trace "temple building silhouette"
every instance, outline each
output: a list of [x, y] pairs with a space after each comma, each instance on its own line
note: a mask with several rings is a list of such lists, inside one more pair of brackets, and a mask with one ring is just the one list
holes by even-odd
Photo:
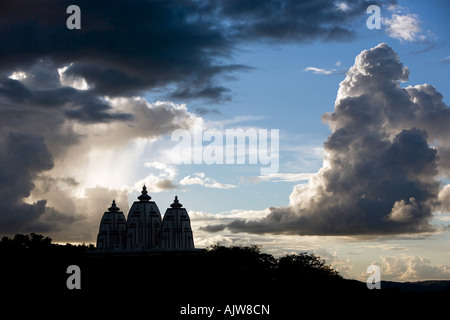
[[97, 250], [106, 252], [111, 251], [119, 251], [128, 252], [152, 250], [158, 251], [165, 250], [195, 250], [192, 230], [191, 228], [189, 215], [176, 196], [174, 202], [166, 211], [163, 218], [162, 218], [158, 207], [148, 194], [144, 184], [141, 194], [131, 207], [126, 218], [124, 214], [116, 205], [115, 200], [113, 200], [111, 207], [104, 213], [100, 223], [99, 232], [97, 238]]

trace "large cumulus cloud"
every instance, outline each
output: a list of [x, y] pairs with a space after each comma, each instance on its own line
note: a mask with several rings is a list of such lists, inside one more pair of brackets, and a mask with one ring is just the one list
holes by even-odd
[[396, 53], [386, 44], [382, 43], [372, 49], [363, 51], [356, 57], [355, 62], [340, 85], [335, 104], [334, 112], [324, 114], [322, 119], [331, 128], [331, 133], [324, 145], [326, 154], [323, 167], [312, 177], [307, 185], [293, 189], [288, 207], [270, 208], [270, 213], [261, 220], [236, 220], [226, 225], [205, 227], [213, 232], [228, 227], [232, 232], [339, 235], [413, 233], [433, 230], [430, 224], [433, 210], [439, 203], [438, 196], [441, 186], [437, 179], [448, 174], [448, 139], [450, 135], [450, 109], [443, 103], [441, 95], [430, 85], [419, 85], [402, 88], [400, 82], [408, 80], [409, 71], [400, 61]]

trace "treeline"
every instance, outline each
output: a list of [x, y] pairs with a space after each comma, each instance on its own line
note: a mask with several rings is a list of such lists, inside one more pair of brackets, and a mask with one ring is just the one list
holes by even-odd
[[0, 241], [0, 253], [23, 253], [27, 252], [29, 253], [39, 251], [43, 252], [44, 251], [59, 249], [60, 251], [64, 250], [71, 251], [75, 248], [82, 252], [90, 250], [95, 250], [95, 246], [91, 244], [89, 245], [82, 244], [80, 245], [74, 245], [67, 243], [64, 245], [52, 243], [52, 239], [39, 234], [33, 233], [28, 234], [16, 234], [14, 237], [10, 238], [6, 236], [2, 237]]
[[[368, 304], [395, 307], [401, 299], [410, 303], [421, 301], [429, 296], [402, 294], [396, 291], [368, 290], [365, 283], [354, 280], [345, 279], [319, 256], [304, 252], [277, 257], [262, 251], [261, 246], [230, 246], [214, 245], [197, 253], [169, 252], [147, 255], [135, 255], [97, 254], [93, 245], [53, 244], [51, 238], [33, 233], [28, 235], [18, 234], [11, 238], [3, 237], [0, 241], [0, 277], [1, 289], [14, 302], [34, 303], [41, 307], [41, 302], [64, 306], [73, 312], [79, 311], [84, 313], [86, 308], [99, 307], [102, 313], [107, 310], [115, 316], [118, 311], [130, 312], [135, 311], [143, 312], [140, 306], [144, 306], [148, 317], [163, 310], [164, 314], [159, 318], [175, 319], [180, 316], [180, 308], [189, 306], [214, 306], [219, 309], [231, 304], [270, 305], [271, 319], [295, 318], [307, 310], [319, 310], [330, 315], [347, 315]], [[78, 266], [81, 289], [69, 289], [67, 283], [74, 275], [68, 272], [68, 266]]]
[[[112, 290], [132, 289], [137, 286], [135, 279], [139, 279], [139, 288], [159, 286], [162, 293], [165, 286], [175, 286], [179, 281], [188, 286], [210, 288], [213, 282], [215, 287], [230, 288], [240, 288], [236, 294], [250, 292], [256, 288], [261, 289], [288, 286], [315, 287], [335, 285], [343, 280], [339, 273], [318, 256], [305, 252], [287, 255], [277, 258], [270, 254], [263, 252], [261, 246], [254, 245], [244, 246], [230, 246], [214, 245], [194, 254], [187, 254], [180, 252], [170, 252], [153, 255], [119, 256], [111, 255], [97, 255], [93, 245], [53, 244], [51, 238], [35, 233], [28, 234], [18, 234], [11, 238], [3, 237], [0, 242], [0, 259], [4, 262], [0, 266], [2, 274], [10, 274], [10, 285], [14, 287], [32, 285], [44, 288], [50, 288], [67, 293], [65, 280], [68, 276], [66, 270], [69, 265], [76, 265], [80, 267], [83, 278], [83, 287], [91, 292], [105, 289]], [[132, 279], [127, 274], [133, 274]]]
[[[342, 280], [340, 274], [318, 256], [304, 252], [297, 254], [292, 254], [277, 258], [270, 254], [262, 252], [262, 247], [257, 245], [241, 246], [224, 246], [216, 244], [198, 254], [185, 259], [198, 268], [206, 265], [215, 273], [221, 272], [221, 278], [252, 279], [259, 282], [272, 281], [307, 281], [330, 280]], [[0, 241], [0, 256], [15, 256], [16, 258], [40, 255], [51, 260], [57, 260], [61, 258], [74, 258], [73, 262], [85, 263], [86, 253], [95, 251], [95, 246], [91, 244], [87, 245], [83, 244], [73, 245], [68, 243], [64, 245], [52, 243], [52, 239], [36, 233], [28, 234], [17, 234], [11, 238], [5, 236]], [[184, 259], [183, 255], [149, 257], [154, 263], [158, 260]], [[102, 259], [97, 258], [91, 258], [100, 264], [105, 259], [110, 263], [121, 259], [106, 257]], [[121, 257], [131, 263], [136, 259], [128, 259]]]

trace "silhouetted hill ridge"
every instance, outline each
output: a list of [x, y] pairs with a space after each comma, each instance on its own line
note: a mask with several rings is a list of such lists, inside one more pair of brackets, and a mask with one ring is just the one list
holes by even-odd
[[447, 291], [450, 292], [450, 280], [423, 280], [425, 281], [407, 282], [381, 281], [381, 289], [398, 289], [402, 291], [429, 292], [443, 292]]
[[[223, 307], [234, 304], [266, 304], [271, 306], [274, 317], [267, 317], [263, 319], [281, 319], [306, 309], [314, 309], [331, 316], [338, 312], [355, 311], [357, 306], [373, 305], [394, 308], [409, 305], [423, 306], [426, 301], [448, 301], [450, 281], [425, 281], [401, 283], [382, 280], [381, 290], [369, 290], [364, 282], [344, 278], [317, 256], [304, 252], [277, 258], [261, 251], [261, 246], [234, 246], [228, 247], [217, 245], [196, 252], [166, 251], [130, 255], [113, 253], [101, 254], [92, 246], [57, 245], [51, 243], [51, 239], [35, 235], [26, 236], [20, 235], [12, 239], [3, 237], [0, 243], [0, 270], [2, 290], [8, 293], [13, 302], [17, 299], [29, 304], [56, 303], [68, 306], [73, 312], [80, 311], [73, 306], [83, 306], [90, 302], [91, 307], [111, 306], [113, 311], [117, 302], [124, 306], [144, 305], [153, 310], [165, 310], [167, 318], [176, 319], [180, 316], [179, 311], [182, 306], [190, 305]], [[78, 265], [81, 271], [81, 289], [68, 289], [66, 283], [69, 276], [66, 269], [71, 265]]]

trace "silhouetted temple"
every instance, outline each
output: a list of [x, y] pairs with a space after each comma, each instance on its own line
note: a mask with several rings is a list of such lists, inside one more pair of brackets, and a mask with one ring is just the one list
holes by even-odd
[[97, 247], [98, 249], [110, 251], [110, 250], [123, 249], [125, 242], [125, 236], [127, 228], [126, 224], [126, 220], [124, 215], [116, 205], [115, 201], [113, 200], [112, 204], [108, 211], [104, 213], [101, 220], [99, 233], [97, 239]]
[[145, 185], [141, 194], [131, 207], [128, 214], [127, 219], [117, 206], [114, 200], [108, 211], [104, 213], [100, 223], [99, 232], [97, 239], [97, 250], [104, 251], [128, 251], [157, 249], [164, 250], [185, 250], [194, 249], [193, 233], [191, 228], [189, 215], [176, 196], [173, 204], [166, 211], [162, 220], [158, 207], [148, 194]]

